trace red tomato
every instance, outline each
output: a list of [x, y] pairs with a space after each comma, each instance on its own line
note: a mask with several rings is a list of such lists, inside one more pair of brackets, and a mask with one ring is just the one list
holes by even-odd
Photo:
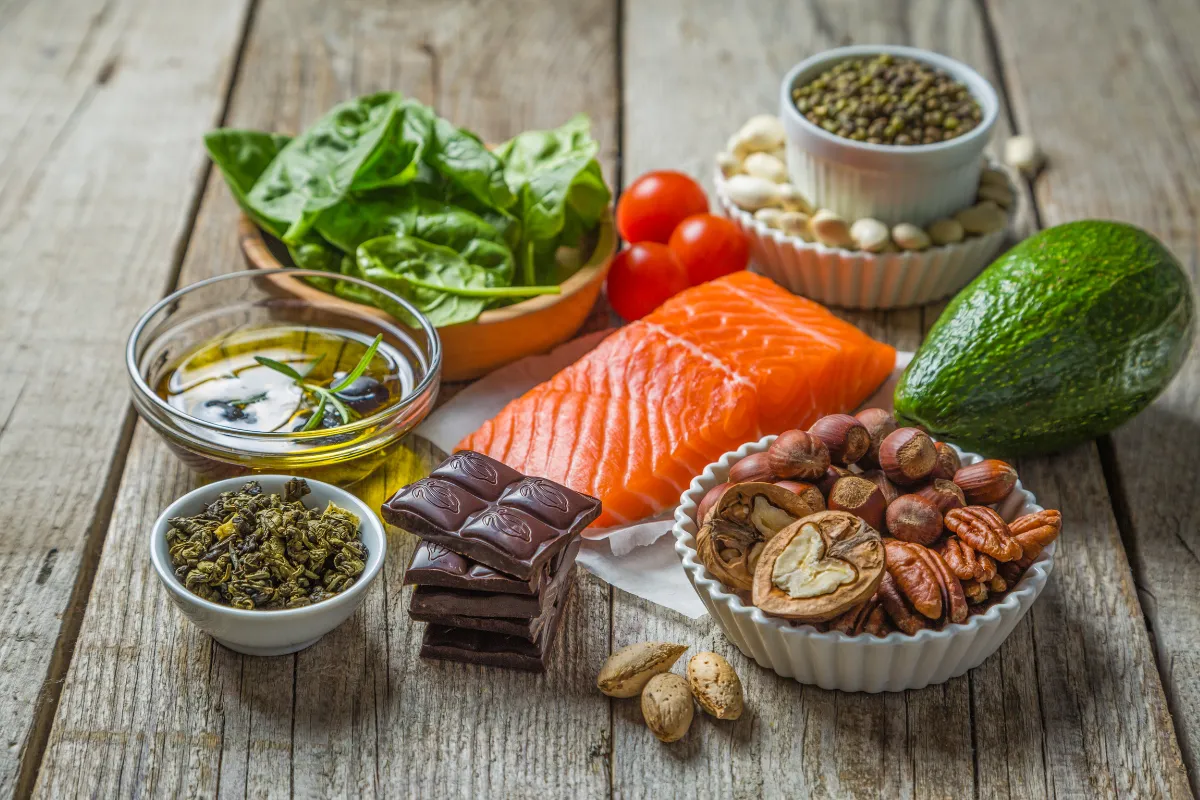
[[702, 187], [687, 175], [674, 171], [656, 171], [642, 175], [627, 188], [619, 198], [616, 209], [616, 224], [621, 236], [629, 243], [651, 241], [665, 244], [680, 221], [689, 216], [709, 211], [708, 199]]
[[746, 268], [749, 258], [749, 243], [746, 236], [731, 220], [705, 213], [691, 216], [681, 222], [676, 228], [669, 241], [669, 247], [685, 269], [690, 285], [696, 285]]
[[617, 313], [628, 321], [639, 319], [652, 311], [672, 296], [688, 288], [686, 272], [670, 249], [666, 245], [642, 241], [616, 254], [607, 277], [607, 290], [609, 302]]

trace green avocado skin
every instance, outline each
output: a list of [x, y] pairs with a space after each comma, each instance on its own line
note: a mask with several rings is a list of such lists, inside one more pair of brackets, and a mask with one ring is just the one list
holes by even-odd
[[1028, 238], [995, 261], [949, 303], [901, 378], [894, 395], [896, 417], [902, 424], [922, 426], [934, 436], [979, 452], [1015, 456], [1056, 451], [1106, 433], [1140, 412], [1164, 389], [1181, 366], [1192, 344], [1193, 301], [1190, 283], [1180, 264], [1158, 240], [1136, 226], [1108, 221], [1085, 220], [1052, 227]]

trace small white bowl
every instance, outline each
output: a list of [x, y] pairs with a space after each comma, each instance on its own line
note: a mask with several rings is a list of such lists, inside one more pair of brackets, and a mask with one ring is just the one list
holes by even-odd
[[[998, 116], [999, 104], [995, 89], [978, 72], [955, 60], [927, 50], [902, 46], [864, 45], [826, 50], [799, 63], [782, 79], [780, 116], [787, 136], [787, 160], [791, 181], [816, 207], [830, 209], [850, 220], [871, 217], [892, 225], [906, 221], [923, 227], [937, 218], [948, 216], [974, 202], [984, 151]], [[983, 110], [980, 124], [962, 136], [936, 144], [905, 146], [871, 144], [837, 136], [808, 121], [794, 105], [791, 90], [845, 60], [872, 56], [884, 53], [928, 63], [964, 84]]]
[[[699, 502], [709, 489], [725, 481], [732, 464], [750, 454], [765, 451], [776, 437], [772, 435], [725, 454], [692, 482], [676, 511], [673, 532], [685, 572], [706, 607], [728, 639], [747, 657], [785, 677], [830, 690], [875, 692], [908, 690], [943, 683], [977, 666], [997, 650], [1042, 591], [1052, 568], [1056, 543], [1050, 543], [1017, 584], [984, 613], [970, 616], [965, 623], [947, 625], [941, 630], [923, 630], [912, 636], [897, 632], [879, 638], [871, 635], [849, 636], [839, 632], [820, 632], [815, 628], [768, 615], [727, 590], [698, 560], [695, 548], [696, 522], [694, 518]], [[1031, 493], [1019, 483], [997, 510], [1005, 520], [1042, 510]], [[982, 457], [956, 449], [965, 465], [977, 462]]]
[[198, 514], [223, 492], [235, 490], [251, 480], [259, 481], [265, 493], [281, 494], [290, 476], [270, 475], [252, 475], [219, 481], [196, 489], [172, 503], [155, 522], [150, 537], [150, 559], [159, 578], [174, 603], [188, 619], [229, 649], [249, 655], [268, 656], [292, 653], [308, 647], [350, 617], [365, 598], [366, 589], [379, 573], [385, 557], [387, 544], [383, 526], [373, 510], [349, 492], [329, 484], [307, 478], [311, 493], [303, 499], [309, 507], [324, 508], [329, 501], [359, 516], [361, 540], [369, 552], [365, 570], [353, 586], [329, 599], [302, 608], [275, 610], [243, 610], [208, 601], [192, 593], [175, 577], [166, 540], [169, 519]]
[[[858, 309], [892, 309], [921, 305], [951, 296], [965, 286], [996, 257], [1003, 245], [1008, 228], [984, 235], [969, 237], [960, 242], [919, 251], [876, 253], [840, 249], [805, 240], [770, 227], [733, 203], [725, 193], [725, 180], [718, 169], [714, 180], [718, 204], [722, 213], [736, 224], [748, 238], [754, 269], [792, 292], [827, 305]], [[1008, 211], [1010, 223], [1016, 207]], [[1016, 194], [1010, 179], [1009, 188]]]

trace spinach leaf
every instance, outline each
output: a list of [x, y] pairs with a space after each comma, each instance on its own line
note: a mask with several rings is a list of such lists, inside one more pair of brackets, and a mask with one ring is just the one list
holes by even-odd
[[[289, 142], [272, 161], [247, 195], [247, 202], [259, 216], [289, 224], [282, 237], [287, 243], [297, 243], [312, 226], [319, 212], [342, 201], [358, 177], [365, 174], [376, 182], [381, 176], [370, 171], [377, 160], [394, 146], [400, 130], [402, 100], [399, 94], [381, 93], [363, 97], [337, 106], [302, 134]], [[395, 170], [399, 165], [389, 158], [385, 159], [388, 171]]]
[[[345, 254], [315, 233], [311, 231], [304, 235], [299, 243], [286, 245], [295, 266], [302, 269], [319, 270], [338, 274]], [[312, 285], [326, 292], [332, 291], [334, 281], [325, 278], [311, 277], [306, 280]]]
[[434, 116], [432, 110], [417, 101], [403, 100], [397, 112], [398, 120], [388, 138], [381, 143], [379, 153], [373, 163], [354, 179], [352, 189], [359, 191], [391, 186], [400, 186], [408, 183], [415, 177], [432, 139]]
[[[409, 236], [390, 236], [371, 240], [358, 247], [354, 267], [356, 275], [386, 288], [410, 300], [439, 327], [472, 320], [491, 304], [508, 299], [560, 292], [559, 286], [533, 287], [512, 287], [501, 285], [497, 271], [488, 260], [486, 249], [470, 249], [466, 255], [449, 248]], [[387, 308], [396, 315], [403, 310]]]
[[515, 137], [500, 148], [498, 154], [505, 164], [505, 178], [510, 188], [518, 197], [517, 206], [522, 223], [521, 278], [525, 283], [534, 283], [543, 278], [553, 260], [547, 257], [560, 245], [576, 246], [583, 232], [595, 226], [611, 198], [595, 157], [599, 149], [589, 132], [590, 123], [585, 115], [577, 115], [560, 127], [552, 130], [526, 132]]
[[408, 236], [453, 249], [469, 261], [493, 271], [498, 285], [510, 285], [514, 270], [514, 258], [501, 233], [485, 220], [465, 209], [451, 206], [439, 201], [417, 195], [415, 187], [408, 186], [354, 195], [322, 213], [316, 222], [317, 231], [344, 251], [353, 253], [366, 241], [389, 235]]
[[242, 209], [261, 227], [277, 237], [282, 235], [287, 224], [258, 215], [248, 204], [247, 196], [256, 181], [267, 169], [271, 162], [291, 139], [286, 135], [234, 129], [216, 129], [205, 135], [205, 145], [214, 164], [218, 167], [234, 198]]
[[489, 151], [475, 135], [458, 128], [443, 118], [437, 117], [434, 124], [433, 135], [434, 142], [428, 156], [429, 163], [487, 208], [503, 211], [513, 206], [516, 198], [506, 181], [504, 164], [496, 155]]

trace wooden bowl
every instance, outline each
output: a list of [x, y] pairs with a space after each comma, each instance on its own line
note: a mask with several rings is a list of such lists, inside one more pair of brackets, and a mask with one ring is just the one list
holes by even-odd
[[[524, 356], [545, 352], [572, 337], [584, 323], [596, 301], [616, 249], [616, 236], [611, 212], [606, 212], [598, 227], [596, 245], [590, 258], [577, 272], [561, 284], [561, 294], [537, 296], [512, 305], [483, 312], [476, 321], [438, 328], [443, 352], [442, 378], [448, 382], [473, 379]], [[281, 243], [264, 233], [246, 216], [239, 221], [239, 240], [247, 265], [254, 269], [275, 269], [293, 265]], [[353, 307], [361, 313], [390, 318], [387, 312], [328, 294], [293, 277], [281, 274], [269, 278], [281, 292], [309, 301]]]

